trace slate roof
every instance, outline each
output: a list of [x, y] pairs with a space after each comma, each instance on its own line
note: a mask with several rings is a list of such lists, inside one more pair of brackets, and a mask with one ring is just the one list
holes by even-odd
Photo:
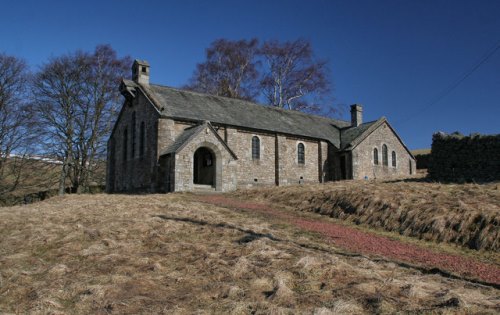
[[[351, 123], [347, 121], [332, 119], [291, 110], [286, 110], [236, 99], [205, 94], [152, 84], [147, 85], [139, 84], [129, 80], [123, 80], [123, 86], [128, 89], [141, 88], [151, 100], [161, 115], [165, 117], [198, 121], [207, 121], [239, 127], [243, 127], [300, 136], [327, 140], [341, 150], [352, 148], [363, 139], [384, 121], [386, 121], [384, 117], [376, 121], [364, 123], [357, 127], [351, 127]], [[181, 145], [195, 132], [196, 126], [186, 130], [169, 150], [177, 150], [176, 145]]]
[[341, 130], [341, 149], [345, 149], [354, 146], [357, 139], [358, 139], [368, 131], [374, 128], [369, 128], [371, 127], [379, 124], [381, 120], [381, 119], [378, 120], [365, 123], [362, 124], [357, 127], [351, 127], [345, 128]]
[[234, 152], [232, 151], [218, 134], [216, 130], [213, 127], [210, 122], [206, 121], [198, 125], [190, 127], [184, 130], [182, 134], [177, 137], [173, 144], [164, 150], [160, 155], [164, 155], [178, 152], [194, 138], [198, 134], [207, 128], [210, 128], [211, 130], [221, 143], [235, 159], [238, 159]]
[[351, 150], [354, 148], [380, 126], [383, 124], [387, 124], [401, 144], [412, 158], [415, 159], [412, 153], [409, 149], [404, 143], [400, 137], [389, 123], [385, 117], [381, 117], [381, 118], [375, 121], [364, 123], [357, 127], [353, 127], [345, 128], [341, 130], [341, 150]]
[[[280, 109], [247, 101], [187, 91], [158, 85], [139, 85], [156, 105], [162, 115], [166, 117], [199, 121], [205, 120], [210, 122], [255, 129], [326, 140], [340, 148], [340, 129], [349, 126], [350, 122], [332, 119], [315, 115], [310, 115], [296, 111]], [[134, 81], [123, 80], [127, 86], [138, 86]]]
[[204, 129], [205, 125], [198, 125], [191, 127], [184, 130], [182, 134], [181, 134], [176, 138], [175, 142], [162, 152], [161, 153], [160, 155], [163, 155], [177, 152], [179, 149], [189, 142], [190, 139], [199, 132]]

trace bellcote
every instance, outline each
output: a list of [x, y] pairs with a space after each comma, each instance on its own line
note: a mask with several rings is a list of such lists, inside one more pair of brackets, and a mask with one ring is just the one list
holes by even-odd
[[149, 84], [150, 68], [150, 66], [148, 62], [144, 60], [139, 60], [135, 59], [134, 62], [132, 66], [132, 78], [134, 82], [142, 84]]

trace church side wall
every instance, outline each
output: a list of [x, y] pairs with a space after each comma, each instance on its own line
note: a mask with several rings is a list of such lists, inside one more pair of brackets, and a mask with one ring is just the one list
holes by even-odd
[[[237, 178], [239, 187], [248, 187], [266, 185], [274, 185], [278, 182], [279, 185], [285, 185], [305, 183], [316, 183], [320, 181], [320, 164], [325, 163], [328, 156], [326, 151], [320, 160], [319, 158], [320, 146], [317, 141], [288, 137], [271, 133], [261, 133], [228, 128], [227, 133], [229, 147], [233, 150], [238, 157], [237, 165], [238, 163]], [[260, 141], [260, 157], [257, 161], [252, 159], [252, 139], [256, 135]], [[304, 144], [305, 150], [305, 162], [303, 165], [298, 163], [297, 154], [297, 147], [299, 143]], [[326, 143], [320, 147], [327, 151]]]
[[[237, 139], [232, 139], [233, 146], [230, 147], [235, 153], [238, 158], [237, 178], [239, 187], [247, 187], [265, 185], [275, 185], [275, 135], [271, 134], [250, 132], [239, 130], [231, 135]], [[252, 139], [254, 136], [258, 137], [260, 141], [260, 159], [252, 159]]]
[[190, 191], [194, 189], [193, 178], [194, 164], [194, 152], [201, 147], [207, 147], [215, 156], [215, 175], [216, 179], [215, 186], [217, 191], [232, 191], [236, 189], [236, 171], [237, 163], [217, 138], [210, 130], [209, 132], [201, 132], [184, 147], [180, 151], [175, 154], [174, 191]]
[[[124, 107], [116, 124], [116, 128], [108, 144], [108, 164], [114, 167], [108, 167], [108, 176], [107, 181], [113, 181], [113, 183], [107, 183], [109, 193], [110, 192], [152, 191], [156, 180], [157, 148], [158, 128], [157, 122], [159, 116], [156, 110], [149, 104], [147, 100], [142, 94], [138, 93], [137, 97], [131, 102], [125, 102]], [[140, 143], [141, 123], [144, 122], [144, 128], [145, 132], [144, 153], [140, 155]], [[132, 123], [134, 113], [135, 111], [135, 133]], [[125, 144], [125, 130], [127, 130], [127, 140]], [[135, 140], [132, 138], [135, 134]]]
[[[228, 126], [215, 126], [214, 127], [221, 138], [225, 140], [228, 145], [238, 158], [235, 168], [237, 187], [270, 186], [275, 185], [278, 179], [280, 185], [285, 185], [305, 183], [317, 183], [328, 179], [330, 170], [328, 165], [330, 157], [327, 143], [319, 141], [289, 137], [272, 133], [260, 132], [236, 128]], [[184, 154], [183, 161], [179, 163], [179, 158], [176, 159], [175, 181], [181, 180], [176, 185], [176, 189], [186, 190], [192, 175], [188, 170], [184, 171], [180, 170], [181, 166], [190, 167], [187, 162], [188, 155]], [[187, 128], [194, 124], [176, 120], [172, 128], [172, 135], [176, 138]], [[252, 160], [252, 139], [255, 135], [260, 141], [260, 159]], [[298, 143], [303, 143], [305, 148], [305, 164], [299, 164], [297, 158], [297, 149]]]
[[319, 145], [318, 150], [319, 148], [318, 154], [319, 162], [318, 160], [319, 165], [319, 169], [318, 180], [323, 183], [329, 180], [331, 171], [330, 170], [330, 160], [328, 148], [329, 146], [327, 142], [325, 141], [320, 141], [318, 145]]
[[339, 151], [337, 148], [330, 144], [328, 144], [327, 153], [328, 153], [327, 170], [326, 177], [325, 181], [332, 181], [341, 180], [340, 160], [340, 156]]
[[[412, 174], [416, 174], [416, 165], [415, 161], [401, 143], [389, 126], [384, 123], [352, 150], [352, 174], [354, 179], [364, 179], [365, 177], [369, 179], [390, 177], [391, 176], [404, 176], [410, 175], [410, 166], [412, 169]], [[384, 143], [388, 149], [388, 166], [383, 165], [383, 159], [382, 152]], [[374, 162], [374, 148], [378, 149], [378, 166]], [[392, 151], [396, 152], [396, 167], [392, 167]]]
[[[284, 171], [283, 174], [280, 174], [282, 184], [287, 185], [292, 185], [304, 183], [319, 183], [319, 154], [318, 142], [314, 141], [297, 138], [287, 137], [280, 149], [281, 149], [280, 154], [284, 163], [283, 167]], [[305, 149], [304, 164], [299, 164], [298, 159], [298, 148], [299, 143], [303, 144]]]

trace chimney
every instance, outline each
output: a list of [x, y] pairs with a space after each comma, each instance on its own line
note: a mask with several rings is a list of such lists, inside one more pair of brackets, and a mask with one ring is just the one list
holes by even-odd
[[132, 67], [132, 78], [134, 82], [144, 84], [149, 84], [150, 68], [150, 66], [148, 62], [144, 60], [139, 60], [135, 59], [133, 64]]
[[351, 126], [356, 127], [363, 123], [362, 113], [363, 109], [361, 105], [359, 104], [353, 104], [355, 105], [351, 105]]

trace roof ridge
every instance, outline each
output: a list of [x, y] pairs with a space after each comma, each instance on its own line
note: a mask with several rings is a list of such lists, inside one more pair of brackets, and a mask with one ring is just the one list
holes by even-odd
[[[245, 104], [253, 106], [259, 106], [259, 108], [265, 108], [270, 110], [274, 110], [279, 112], [283, 112], [295, 114], [305, 116], [310, 116], [330, 121], [335, 122], [349, 123], [347, 120], [337, 119], [324, 116], [316, 114], [312, 114], [301, 112], [297, 110], [280, 108], [266, 104], [254, 102], [247, 100], [237, 98], [233, 98], [225, 96], [214, 95], [190, 90], [173, 87], [159, 84], [154, 84], [150, 83], [149, 85], [157, 86], [157, 87], [170, 89], [176, 91], [193, 94], [204, 97], [208, 96], [221, 99], [225, 99], [233, 101], [238, 101]], [[333, 126], [340, 129], [341, 128], [346, 128], [344, 127]]]
[[367, 129], [362, 131], [359, 135], [355, 136], [355, 137], [350, 143], [346, 143], [347, 146], [344, 148], [349, 148], [350, 146], [352, 150], [355, 147], [361, 142], [379, 126], [383, 123], [388, 121], [387, 120], [386, 118], [387, 117], [383, 116], [378, 119], [378, 120], [371, 122], [371, 125], [367, 127]]
[[[352, 125], [340, 128], [343, 132], [344, 131], [351, 128], [357, 128], [363, 125], [370, 124], [374, 123], [380, 120], [380, 118], [378, 119], [366, 122], [363, 123], [357, 126], [352, 126]], [[384, 118], [384, 116], [380, 117], [383, 118]]]

